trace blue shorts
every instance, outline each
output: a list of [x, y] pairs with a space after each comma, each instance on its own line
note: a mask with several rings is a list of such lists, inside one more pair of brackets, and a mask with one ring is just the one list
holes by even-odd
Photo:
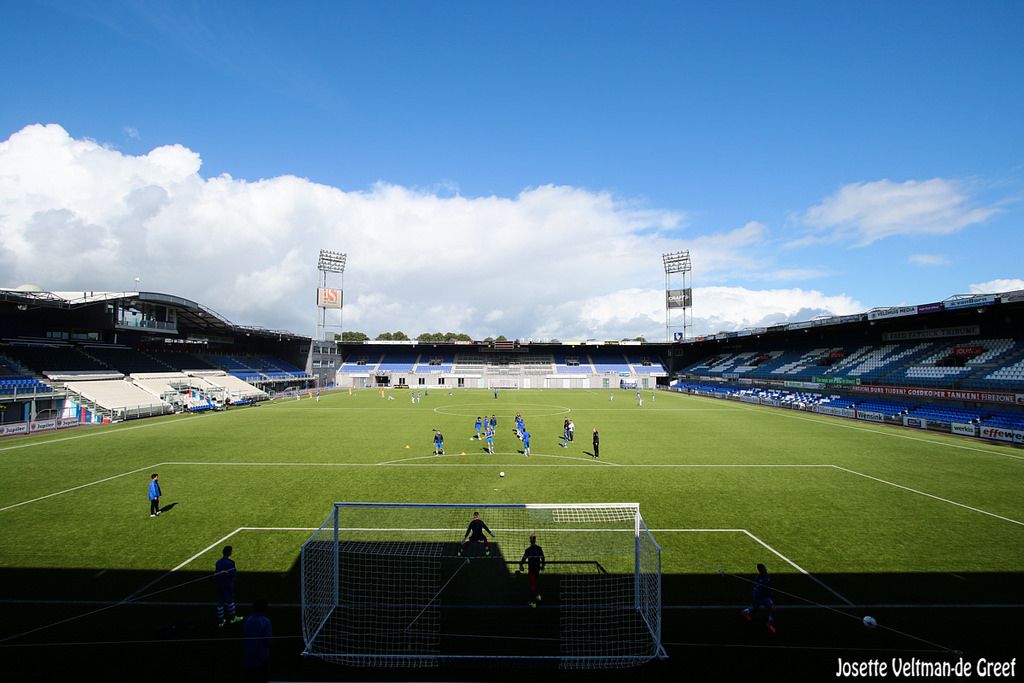
[[218, 588], [217, 593], [217, 604], [229, 604], [235, 602], [235, 593], [234, 588]]
[[434, 444], [435, 448], [439, 448], [443, 449], [443, 441], [441, 442], [434, 442]]
[[494, 443], [494, 442], [493, 438], [489, 437], [487, 440], [488, 445], [493, 445]]

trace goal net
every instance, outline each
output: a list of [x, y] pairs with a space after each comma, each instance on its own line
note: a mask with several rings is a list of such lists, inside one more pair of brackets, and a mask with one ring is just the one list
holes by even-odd
[[[302, 612], [305, 653], [345, 665], [381, 667], [427, 667], [475, 661], [547, 660], [563, 668], [612, 668], [632, 666], [665, 655], [661, 645], [661, 549], [647, 528], [636, 504], [449, 504], [337, 503], [324, 523], [301, 547]], [[538, 598], [533, 592], [529, 561], [519, 566], [533, 534], [546, 559], [536, 581]], [[484, 542], [465, 539], [474, 511], [494, 535]]]

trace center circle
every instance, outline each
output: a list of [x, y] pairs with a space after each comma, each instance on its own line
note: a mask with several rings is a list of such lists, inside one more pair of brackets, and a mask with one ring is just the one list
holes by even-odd
[[[484, 416], [484, 412], [479, 404], [455, 404], [447, 406], [434, 407], [433, 412], [443, 415], [466, 417]], [[530, 406], [555, 412], [544, 412], [536, 413], [526, 410], [520, 410], [524, 418], [538, 418], [568, 414], [572, 409], [563, 406], [548, 404], [523, 403], [516, 406], [518, 410]], [[503, 419], [513, 419], [515, 414], [503, 414], [499, 416], [495, 415]], [[474, 407], [475, 409], [467, 412], [464, 410], [460, 411], [456, 409], [464, 409]]]

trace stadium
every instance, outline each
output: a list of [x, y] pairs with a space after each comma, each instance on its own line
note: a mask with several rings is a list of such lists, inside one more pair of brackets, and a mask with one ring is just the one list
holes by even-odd
[[501, 3], [338, 0], [29, 0], [0, 7], [0, 386], [0, 675], [5, 681], [517, 681], [574, 683], [1015, 679], [1021, 677], [1024, 598], [1024, 88], [1024, 2], [620, 2], [595, 0]]
[[[295, 680], [552, 676], [570, 679], [748, 675], [758, 671], [819, 672], [849, 652], [953, 662], [963, 657], [1013, 658], [1022, 588], [1021, 444], [1024, 440], [1024, 292], [999, 292], [657, 343], [634, 341], [325, 341], [281, 331], [235, 325], [201, 303], [157, 292], [48, 292], [22, 287], [0, 291], [0, 448], [3, 452], [4, 669], [22, 678], [51, 679], [86, 666], [104, 679], [158, 658], [173, 679], [229, 671], [243, 640], [239, 626], [214, 619], [214, 564], [226, 544], [234, 548], [240, 604], [259, 595], [274, 607], [275, 676]], [[527, 586], [520, 557], [534, 534], [547, 556], [536, 599]], [[748, 606], [757, 563], [767, 565], [773, 579], [774, 610]], [[163, 491], [157, 516], [144, 514], [141, 489], [157, 472]], [[491, 545], [468, 543], [470, 512], [482, 513]], [[479, 416], [495, 418], [491, 453], [480, 435]], [[328, 323], [321, 291], [318, 322]], [[430, 450], [441, 433], [444, 451]]]

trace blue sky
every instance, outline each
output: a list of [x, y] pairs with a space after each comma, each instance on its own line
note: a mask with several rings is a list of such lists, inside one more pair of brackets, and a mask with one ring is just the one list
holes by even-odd
[[[312, 280], [300, 267], [323, 245], [349, 251], [353, 264], [346, 284], [356, 325], [423, 330], [447, 325], [523, 336], [655, 333], [659, 318], [652, 303], [662, 280], [655, 251], [693, 250], [698, 323], [712, 330], [819, 312], [936, 300], [995, 280], [1019, 280], [1024, 169], [1023, 6], [1020, 2], [952, 3], [448, 3], [163, 3], [158, 2], [5, 3], [0, 28], [2, 140], [0, 198], [10, 209], [0, 219], [2, 286], [31, 279], [47, 289], [119, 288], [133, 267], [148, 287], [195, 297], [239, 321], [302, 329], [313, 315], [288, 313]], [[167, 252], [192, 249], [159, 236], [175, 216], [224, 233], [249, 270], [227, 265], [216, 285]], [[43, 273], [32, 234], [79, 234], [83, 227], [118, 247], [122, 266], [130, 242], [135, 261], [122, 273], [95, 253], [78, 270]], [[110, 171], [137, 165], [162, 148], [185, 176]], [[253, 228], [264, 247], [249, 253], [239, 214], [260, 205], [246, 220], [274, 214], [282, 223]], [[532, 278], [581, 280], [579, 291], [507, 285], [516, 272]], [[399, 273], [427, 281], [439, 264], [462, 275], [427, 286], [418, 300]], [[122, 209], [131, 193], [160, 197], [137, 216]], [[445, 254], [451, 240], [480, 241], [483, 254]], [[56, 124], [66, 133], [32, 138], [18, 133], [35, 124]], [[233, 181], [185, 191], [173, 183], [207, 182], [225, 175]], [[430, 239], [410, 253], [399, 249], [411, 233]], [[110, 173], [124, 179], [122, 189], [98, 190]], [[46, 200], [37, 200], [39, 178], [49, 178]], [[94, 173], [97, 186], [75, 184]], [[49, 161], [25, 165], [25, 155]]]

